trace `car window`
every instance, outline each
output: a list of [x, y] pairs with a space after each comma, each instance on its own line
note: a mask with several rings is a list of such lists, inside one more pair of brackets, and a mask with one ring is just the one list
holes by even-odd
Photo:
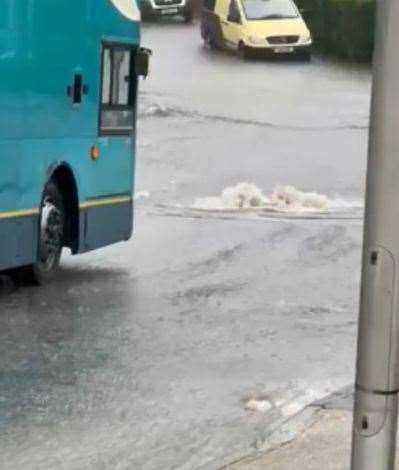
[[294, 5], [290, 0], [242, 0], [244, 10], [247, 20], [275, 19], [296, 18], [299, 16], [298, 11]]

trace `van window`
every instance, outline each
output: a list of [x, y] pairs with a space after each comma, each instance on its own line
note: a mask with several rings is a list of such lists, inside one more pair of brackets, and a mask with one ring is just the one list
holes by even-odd
[[240, 14], [236, 0], [231, 0], [229, 7], [228, 17], [229, 16], [236, 17], [240, 15]]
[[214, 11], [215, 10], [216, 0], [204, 0], [203, 3], [203, 7], [208, 10], [210, 11]]
[[104, 45], [102, 57], [102, 79], [101, 94], [100, 117], [100, 135], [126, 135], [130, 134], [134, 126], [134, 108], [136, 97], [136, 80], [134, 66], [134, 51], [130, 46], [118, 45]]
[[291, 0], [242, 0], [244, 10], [247, 20], [277, 19], [275, 20], [281, 19], [296, 18], [299, 16], [296, 8]]

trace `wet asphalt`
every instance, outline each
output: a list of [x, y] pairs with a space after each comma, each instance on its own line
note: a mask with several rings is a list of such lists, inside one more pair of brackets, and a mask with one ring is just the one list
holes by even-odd
[[[353, 383], [362, 227], [361, 211], [350, 209], [363, 198], [366, 159], [370, 82], [370, 69], [315, 57], [311, 64], [288, 60], [242, 62], [235, 55], [203, 49], [197, 27], [173, 22], [145, 24], [142, 43], [154, 50], [151, 76], [141, 87], [136, 191], [142, 194], [136, 201], [135, 234], [131, 241], [78, 257], [65, 256], [62, 270], [56, 281], [44, 288], [20, 287], [3, 277], [0, 289], [0, 469], [107, 469], [162, 470], [216, 469], [262, 448], [272, 432], [307, 405]], [[290, 184], [304, 190], [315, 190], [344, 202], [345, 212], [313, 217], [281, 214], [200, 212], [190, 209], [198, 197], [218, 195], [226, 186], [250, 180], [268, 193], [278, 184]], [[249, 398], [269, 404], [262, 412], [245, 409]]]

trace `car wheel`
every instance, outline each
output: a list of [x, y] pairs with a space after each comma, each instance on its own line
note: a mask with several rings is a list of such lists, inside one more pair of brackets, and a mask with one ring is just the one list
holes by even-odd
[[46, 186], [43, 196], [40, 213], [39, 224], [38, 249], [37, 260], [32, 266], [25, 269], [25, 280], [30, 283], [37, 285], [42, 285], [52, 279], [59, 266], [62, 250], [64, 243], [65, 221], [66, 218], [63, 197], [57, 185], [51, 180]]

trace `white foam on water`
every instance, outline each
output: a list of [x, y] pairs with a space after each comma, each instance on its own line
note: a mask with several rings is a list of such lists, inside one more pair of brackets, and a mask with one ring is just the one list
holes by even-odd
[[331, 200], [330, 207], [333, 209], [364, 209], [364, 201], [351, 199], [353, 200], [347, 200], [340, 198], [336, 198]]
[[278, 186], [273, 192], [270, 198], [271, 204], [273, 206], [280, 209], [292, 209], [299, 211], [308, 209], [313, 210], [326, 210], [330, 202], [327, 196], [314, 192], [304, 192], [299, 190], [293, 186]]
[[330, 199], [325, 195], [314, 192], [305, 192], [300, 190], [293, 186], [277, 186], [270, 195], [264, 194], [262, 190], [254, 184], [247, 182], [243, 182], [234, 186], [225, 188], [220, 196], [214, 197], [199, 198], [194, 203], [193, 208], [198, 210], [211, 211], [221, 211], [225, 210], [234, 211], [257, 210], [269, 210], [279, 212], [284, 212], [307, 213], [359, 208], [362, 208], [362, 202], [348, 201], [340, 199]]
[[244, 182], [232, 187], [228, 187], [221, 193], [221, 201], [224, 207], [228, 209], [244, 209], [260, 207], [270, 203], [269, 199], [268, 199], [256, 185]]
[[145, 105], [141, 105], [139, 111], [139, 116], [144, 117], [165, 117], [169, 116], [170, 112], [170, 109], [160, 104], [154, 103], [153, 103]]
[[149, 191], [139, 191], [135, 193], [134, 200], [137, 200], [145, 198], [149, 198], [151, 194], [150, 193]]
[[245, 409], [249, 411], [257, 411], [265, 413], [265, 412], [269, 411], [272, 407], [272, 405], [270, 401], [266, 399], [259, 399], [253, 398], [248, 400], [245, 404]]
[[301, 380], [291, 384], [281, 395], [273, 400], [274, 405], [278, 408], [284, 417], [290, 417], [300, 412], [305, 408], [326, 397], [348, 385], [346, 379], [343, 377], [337, 377], [330, 380], [307, 382]]

